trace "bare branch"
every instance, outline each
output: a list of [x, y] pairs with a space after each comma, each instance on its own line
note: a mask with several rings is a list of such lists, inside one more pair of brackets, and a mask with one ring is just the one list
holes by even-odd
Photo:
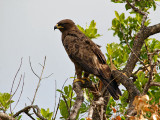
[[52, 73], [46, 77], [42, 78], [43, 79], [49, 78], [49, 77], [53, 75], [53, 73]]
[[56, 104], [56, 92], [57, 88], [56, 79], [55, 82], [55, 104], [54, 108], [53, 115], [55, 114]]
[[[32, 106], [35, 100], [36, 96], [36, 95], [38, 91], [40, 85], [41, 79], [42, 81], [42, 77], [45, 67], [46, 57], [45, 55], [44, 62], [41, 73], [40, 77], [36, 74], [35, 73], [33, 69], [32, 70], [31, 61], [30, 64], [31, 68], [33, 73], [39, 78], [39, 81], [34, 95], [33, 100], [31, 104]], [[30, 62], [30, 57], [29, 60]]]
[[25, 74], [24, 72], [23, 79], [22, 89], [20, 95], [17, 102], [12, 111], [15, 109], [18, 104], [20, 99], [23, 92], [24, 82]]
[[19, 87], [19, 86], [21, 79], [21, 77], [18, 85], [18, 86], [13, 95], [12, 94], [14, 84], [17, 76], [21, 68], [22, 64], [23, 57], [22, 59], [21, 57], [21, 62], [19, 67], [14, 77], [12, 84], [11, 91], [10, 92], [10, 96], [12, 96], [10, 99], [10, 112], [12, 112], [11, 107], [11, 100], [14, 95]]
[[[42, 117], [40, 111], [39, 107], [37, 105], [30, 105], [30, 106], [27, 106], [21, 110], [17, 112], [16, 114], [13, 115], [14, 118], [20, 115], [21, 113], [28, 113], [28, 112], [32, 108], [36, 116], [42, 120], [48, 120], [43, 117], [43, 116]], [[35, 109], [37, 109], [35, 110]], [[38, 110], [36, 111], [36, 110]]]
[[31, 64], [30, 55], [29, 58], [30, 67], [32, 71], [35, 75], [36, 76], [40, 79], [40, 78], [34, 71]]
[[21, 62], [19, 67], [14, 78], [14, 80], [13, 80], [11, 89], [10, 94], [11, 96], [13, 88], [15, 80], [21, 68], [22, 64], [23, 57], [22, 59], [21, 57]]
[[16, 93], [18, 89], [22, 79], [22, 74], [18, 83], [18, 85], [14, 93], [12, 94], [11, 99], [12, 99], [15, 94]]

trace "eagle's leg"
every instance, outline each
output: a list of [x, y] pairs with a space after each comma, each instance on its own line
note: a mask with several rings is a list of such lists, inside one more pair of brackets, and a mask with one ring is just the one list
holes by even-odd
[[89, 74], [88, 72], [84, 72], [84, 77], [81, 79], [86, 80], [89, 82], [90, 82], [90, 79], [88, 78]]
[[81, 67], [77, 64], [75, 64], [75, 68], [77, 77], [78, 78], [73, 81], [74, 82], [82, 82], [82, 84], [85, 84], [85, 82], [82, 78], [82, 71]]

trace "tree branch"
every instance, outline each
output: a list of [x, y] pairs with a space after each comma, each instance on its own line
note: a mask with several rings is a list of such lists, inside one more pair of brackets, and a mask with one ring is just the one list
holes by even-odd
[[127, 90], [129, 94], [129, 101], [130, 99], [129, 103], [129, 107], [127, 111], [127, 114], [129, 114], [134, 110], [134, 106], [132, 104], [134, 100], [135, 97], [140, 95], [140, 92], [134, 84], [132, 80], [131, 80], [126, 76], [122, 73], [117, 70], [112, 70], [112, 74], [114, 78], [118, 79], [123, 86], [125, 86], [125, 87]]
[[5, 113], [0, 112], [0, 120], [16, 120], [14, 118]]
[[74, 82], [73, 85], [73, 89], [76, 93], [77, 97], [76, 98], [75, 104], [74, 104], [69, 117], [69, 120], [75, 120], [77, 115], [82, 103], [83, 103], [84, 99], [82, 87], [81, 88], [82, 85], [81, 84], [83, 83], [79, 82]]
[[136, 12], [144, 16], [143, 17], [141, 24], [141, 28], [145, 27], [144, 26], [145, 20], [146, 22], [147, 16], [148, 14], [146, 12], [142, 11], [141, 10], [137, 8], [127, 0], [126, 0], [127, 4]]
[[132, 49], [133, 51], [129, 57], [129, 58], [125, 67], [123, 70], [123, 72], [125, 72], [128, 77], [130, 77], [135, 66], [138, 60], [138, 59], [135, 55], [135, 53], [138, 57], [140, 56], [140, 52], [143, 45], [145, 39], [146, 39], [150, 36], [160, 32], [160, 23], [155, 25], [147, 27], [146, 27], [140, 30], [137, 34], [134, 41]]
[[160, 32], [160, 23], [157, 24], [152, 26], [150, 26], [146, 28], [148, 33], [148, 36], [150, 36]]
[[[43, 117], [43, 116], [42, 117], [40, 111], [39, 107], [37, 105], [30, 105], [30, 106], [27, 106], [13, 115], [14, 118], [18, 116], [22, 113], [24, 112], [24, 113], [28, 113], [28, 112], [32, 108], [36, 116], [42, 120], [48, 120]], [[37, 109], [35, 110], [35, 109]], [[36, 111], [36, 110], [38, 110]]]
[[151, 81], [150, 86], [156, 86], [160, 87], [160, 82], [152, 82]]

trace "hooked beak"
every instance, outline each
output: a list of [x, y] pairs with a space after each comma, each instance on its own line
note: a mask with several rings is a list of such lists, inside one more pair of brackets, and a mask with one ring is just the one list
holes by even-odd
[[56, 29], [64, 28], [65, 27], [59, 26], [57, 23], [54, 27], [54, 31]]
[[54, 26], [54, 30], [57, 29], [57, 26]]

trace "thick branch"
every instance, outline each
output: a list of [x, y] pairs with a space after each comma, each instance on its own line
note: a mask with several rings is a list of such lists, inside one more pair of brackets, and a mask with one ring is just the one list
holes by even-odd
[[150, 86], [156, 86], [160, 87], [160, 82], [152, 82], [151, 81]]
[[130, 100], [129, 98], [130, 102], [130, 106], [131, 105], [134, 99], [134, 97], [140, 95], [140, 92], [139, 91], [134, 84], [132, 80], [131, 80], [126, 76], [122, 73], [117, 70], [113, 70], [112, 73], [112, 74], [114, 77], [114, 78], [118, 79], [123, 86], [125, 86], [125, 87], [129, 93]]
[[160, 32], [160, 23], [152, 26], [150, 26], [140, 30], [137, 34], [134, 41], [132, 49], [134, 53], [131, 53], [131, 54], [123, 71], [127, 74], [128, 77], [130, 77], [135, 66], [138, 61], [138, 59], [135, 55], [135, 53], [138, 57], [140, 56], [140, 52], [143, 45], [145, 39], [146, 39], [150, 36]]
[[113, 70], [112, 73], [113, 77], [117, 79], [119, 80], [117, 81], [121, 81], [120, 82], [124, 87], [125, 85], [125, 87], [127, 90], [129, 94], [129, 101], [130, 99], [129, 103], [129, 107], [127, 111], [128, 116], [130, 114], [131, 114], [132, 111], [133, 113], [134, 107], [132, 104], [134, 100], [135, 97], [140, 95], [140, 92], [139, 91], [134, 84], [132, 80], [131, 80], [126, 76], [122, 73], [117, 70]]
[[8, 115], [8, 114], [0, 112], [0, 120], [15, 120], [15, 119]]
[[98, 92], [96, 88], [92, 82], [93, 81], [89, 81], [85, 79], [84, 78], [85, 82], [85, 83], [82, 84], [81, 82], [74, 82], [73, 85], [73, 89], [76, 93], [77, 97], [76, 96], [76, 100], [71, 111], [68, 119], [71, 120], [75, 120], [77, 115], [82, 103], [83, 103], [84, 99], [83, 92], [82, 88], [87, 88], [91, 91], [94, 96], [94, 98], [98, 98], [97, 99], [100, 97], [100, 93]]
[[148, 36], [150, 36], [160, 32], [160, 23], [157, 24], [152, 26], [147, 27], [147, 32], [148, 30], [149, 34]]
[[74, 82], [73, 85], [73, 89], [75, 92], [77, 96], [76, 99], [75, 104], [74, 104], [69, 117], [69, 120], [75, 120], [77, 115], [82, 103], [83, 103], [84, 99], [83, 92], [81, 85], [81, 82]]

